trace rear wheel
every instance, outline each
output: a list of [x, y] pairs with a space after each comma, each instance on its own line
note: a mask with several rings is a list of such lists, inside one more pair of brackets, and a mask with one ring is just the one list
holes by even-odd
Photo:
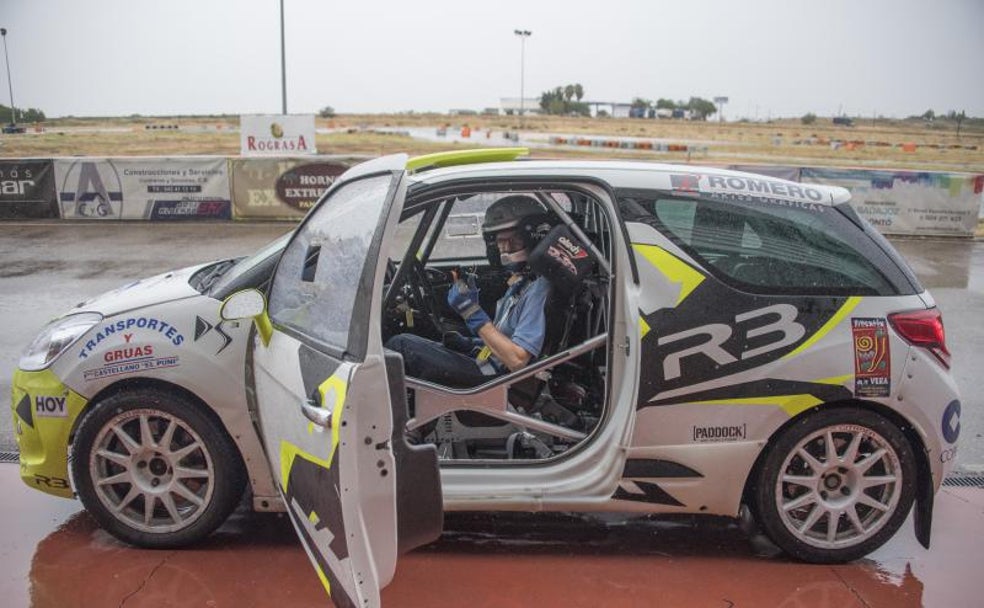
[[209, 534], [224, 521], [243, 495], [245, 472], [236, 447], [220, 425], [183, 396], [151, 388], [121, 391], [96, 404], [80, 424], [73, 446], [72, 471], [78, 495], [86, 508], [104, 529], [125, 542], [148, 548], [170, 548], [197, 542]]
[[820, 410], [789, 427], [771, 447], [761, 467], [754, 495], [755, 509], [761, 526], [772, 541], [789, 554], [805, 561], [819, 563], [837, 563], [857, 559], [878, 548], [896, 532], [906, 517], [914, 499], [916, 467], [911, 445], [895, 424], [877, 414], [865, 410], [841, 409]]

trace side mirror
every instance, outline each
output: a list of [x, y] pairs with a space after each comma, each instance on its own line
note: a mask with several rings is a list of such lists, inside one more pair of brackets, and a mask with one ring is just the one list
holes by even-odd
[[265, 312], [265, 299], [262, 293], [255, 289], [248, 289], [231, 294], [223, 303], [220, 310], [220, 317], [225, 320], [238, 320], [252, 318]]
[[267, 315], [265, 297], [261, 292], [255, 289], [247, 289], [230, 295], [223, 303], [220, 309], [220, 317], [225, 320], [239, 320], [252, 318], [264, 345], [268, 345], [273, 333], [272, 323]]

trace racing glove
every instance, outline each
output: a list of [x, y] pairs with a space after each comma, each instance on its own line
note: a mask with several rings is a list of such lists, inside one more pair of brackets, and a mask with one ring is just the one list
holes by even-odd
[[442, 337], [442, 344], [450, 350], [471, 356], [475, 356], [482, 343], [477, 338], [467, 337], [456, 331], [450, 331], [444, 333]]
[[472, 333], [477, 336], [479, 329], [487, 323], [491, 322], [490, 318], [481, 307], [479, 303], [480, 290], [476, 287], [474, 275], [468, 275], [467, 281], [459, 279], [453, 283], [447, 297], [448, 304], [461, 316]]

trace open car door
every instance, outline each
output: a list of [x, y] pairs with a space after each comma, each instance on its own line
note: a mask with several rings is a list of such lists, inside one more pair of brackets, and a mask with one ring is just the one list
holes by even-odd
[[395, 155], [364, 163], [343, 174], [327, 195], [307, 216], [286, 248], [273, 278], [266, 312], [260, 315], [247, 372], [251, 374], [258, 422], [266, 453], [294, 525], [321, 580], [338, 608], [379, 606], [379, 590], [392, 580], [398, 553], [438, 538], [442, 525], [442, 503], [436, 452], [433, 446], [411, 446], [403, 440], [407, 414], [402, 362], [398, 355], [384, 353], [379, 327], [386, 258], [379, 250], [395, 230], [405, 194], [404, 172], [407, 156]]

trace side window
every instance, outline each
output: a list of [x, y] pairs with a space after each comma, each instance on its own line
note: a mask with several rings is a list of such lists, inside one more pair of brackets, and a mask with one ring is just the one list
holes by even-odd
[[[487, 208], [497, 200], [518, 192], [484, 192], [465, 196], [461, 196], [454, 200], [452, 208], [435, 243], [430, 259], [437, 260], [486, 259], [487, 251], [481, 228]], [[520, 192], [537, 198], [541, 195], [553, 197], [567, 213], [572, 211], [572, 202], [565, 192]]]
[[431, 259], [436, 260], [480, 258], [486, 258], [486, 247], [481, 228], [486, 209], [495, 201], [504, 195], [500, 193], [482, 193], [459, 198], [455, 201], [432, 250]]
[[879, 263], [891, 263], [875, 246], [857, 247], [860, 240], [867, 238], [857, 227], [833, 208], [824, 208], [821, 212], [752, 202], [661, 198], [646, 200], [635, 198], [630, 203], [637, 216], [641, 210], [654, 219], [663, 232], [707, 266], [746, 290], [810, 294], [894, 295], [899, 292], [877, 267]]
[[363, 280], [368, 262], [375, 268], [374, 238], [383, 225], [383, 216], [393, 180], [389, 174], [362, 179], [342, 186], [299, 228], [297, 235], [284, 252], [276, 273], [270, 294], [269, 313], [272, 320], [279, 325], [296, 330], [340, 351], [362, 353], [364, 345], [350, 344], [350, 328], [366, 325], [369, 306], [355, 307], [360, 296], [370, 292]]

